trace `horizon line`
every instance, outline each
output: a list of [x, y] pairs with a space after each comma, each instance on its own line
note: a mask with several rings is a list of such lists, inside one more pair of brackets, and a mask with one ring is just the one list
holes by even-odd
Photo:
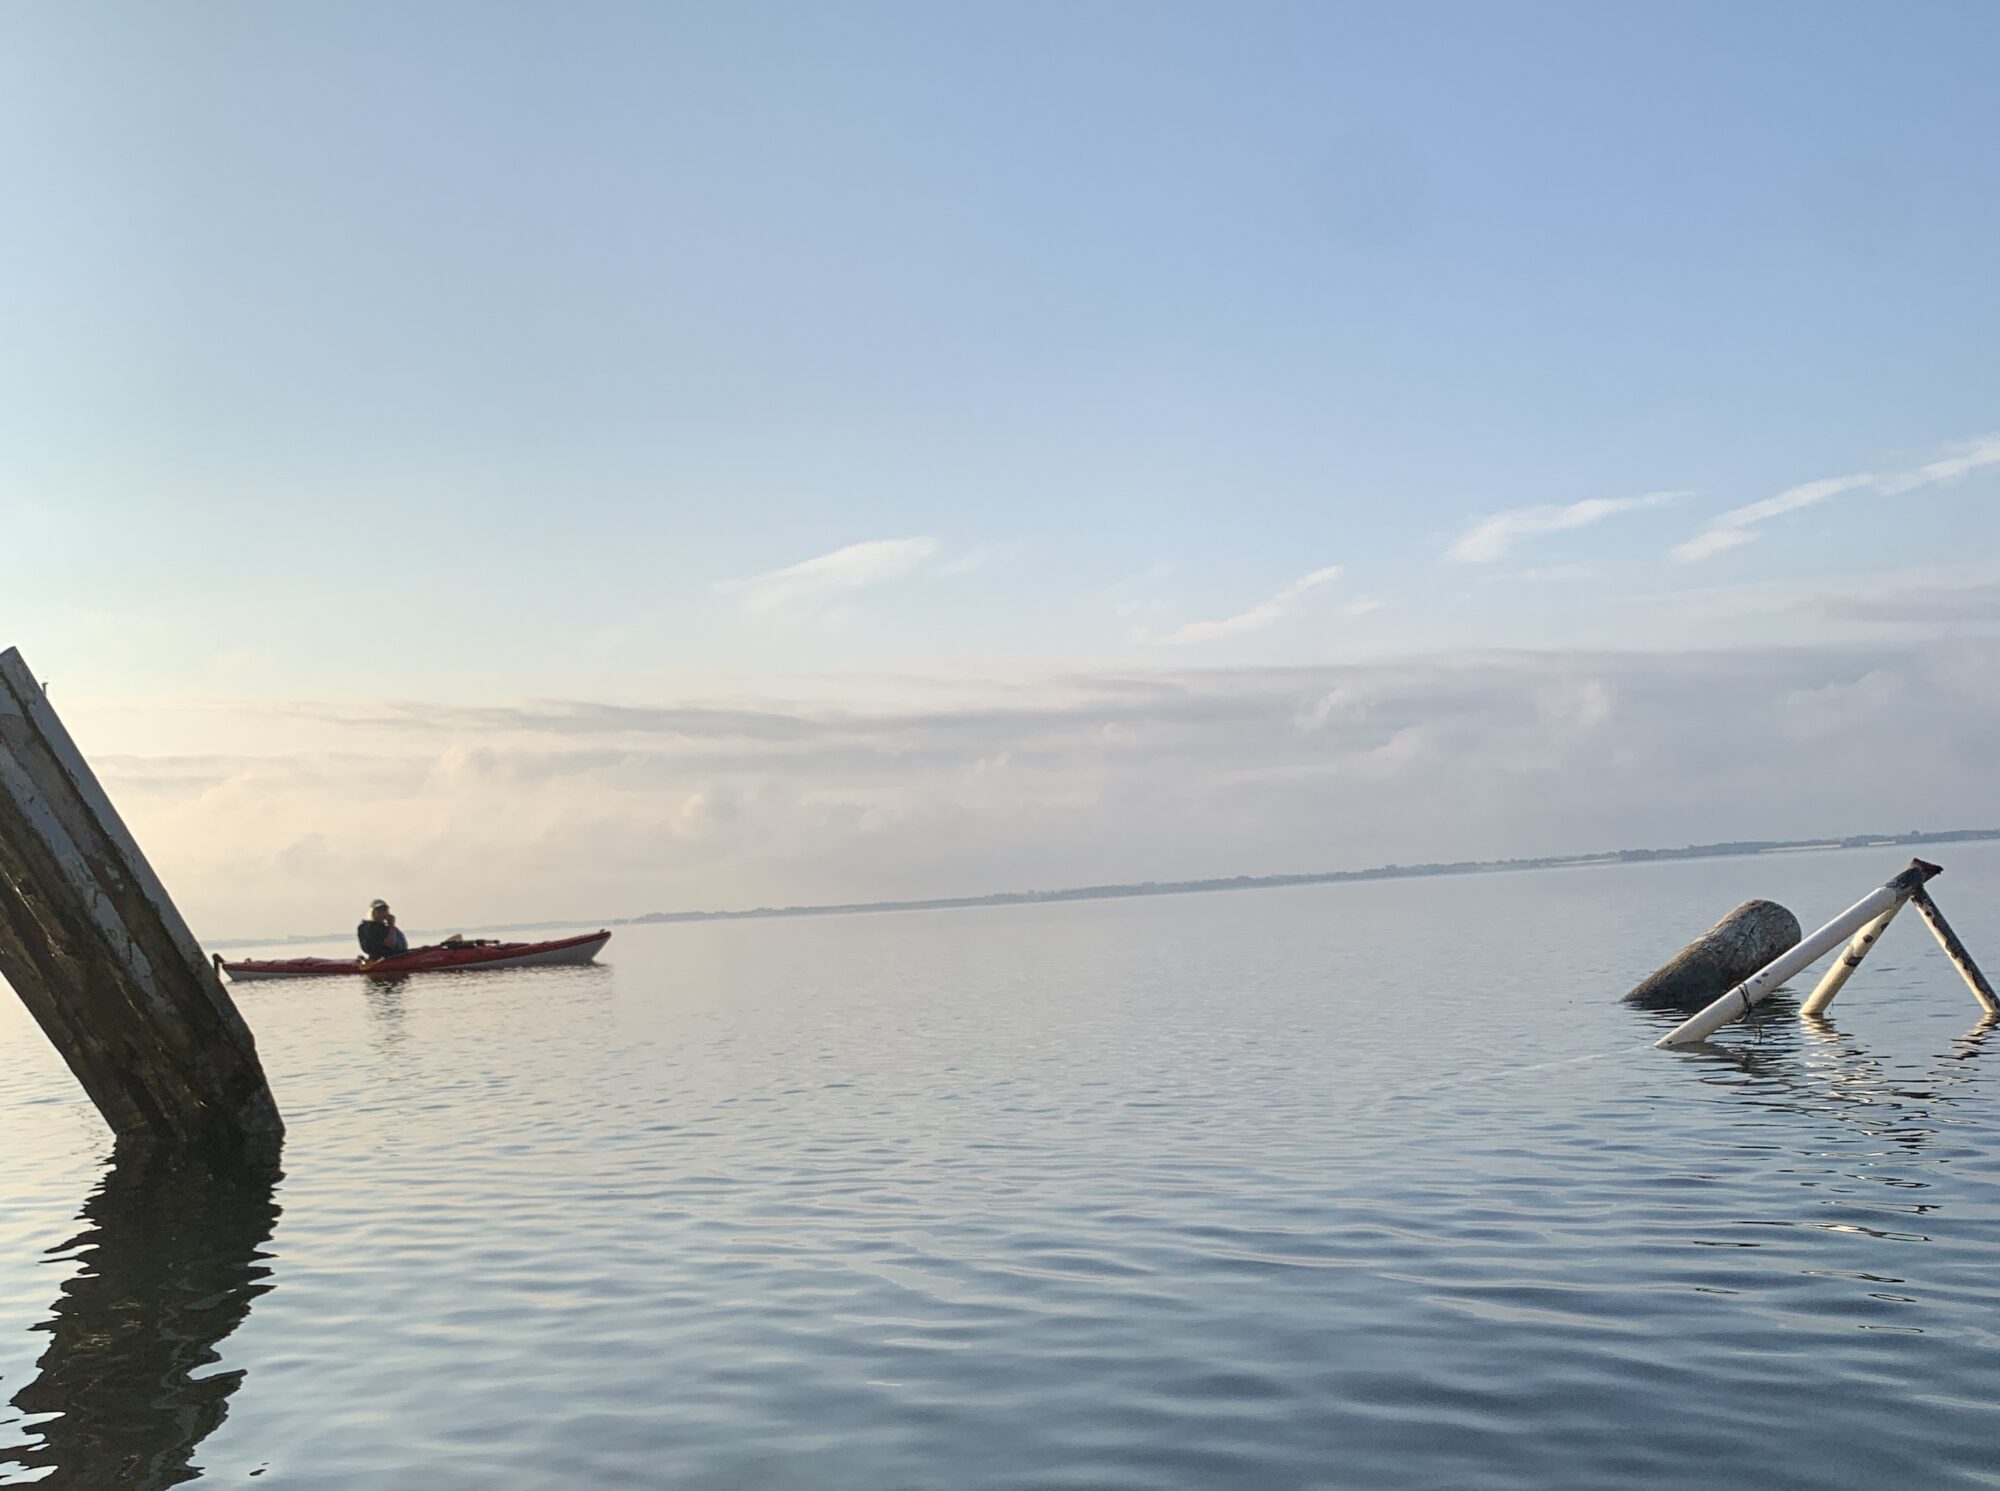
[[[1858, 834], [1797, 840], [1732, 840], [1665, 848], [1630, 848], [1570, 854], [1412, 864], [1389, 863], [1361, 869], [1282, 873], [1160, 881], [1121, 882], [1043, 890], [991, 892], [968, 896], [760, 907], [731, 910], [656, 911], [612, 919], [566, 918], [457, 927], [460, 932], [535, 931], [595, 924], [603, 928], [697, 922], [961, 909], [1278, 888], [1302, 885], [1653, 862], [1660, 860], [1741, 857], [1773, 852], [1828, 851], [2000, 839], [2000, 827], [1879, 834]], [[231, 938], [202, 943], [205, 947], [234, 949], [339, 940], [345, 933], [330, 932], [261, 938]], [[421, 936], [442, 929], [421, 929]]]

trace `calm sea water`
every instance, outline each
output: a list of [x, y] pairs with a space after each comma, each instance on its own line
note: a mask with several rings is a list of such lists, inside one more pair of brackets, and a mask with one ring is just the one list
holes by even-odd
[[[156, 1488], [187, 1479], [283, 1488], [673, 1488], [1921, 1487], [2000, 1485], [2000, 1044], [1913, 915], [1898, 923], [1823, 1027], [1803, 1028], [1791, 1007], [1691, 1054], [1650, 1050], [1663, 1025], [1615, 996], [1736, 900], [1771, 894], [1815, 925], [1901, 866], [1887, 850], [998, 910], [621, 929], [598, 968], [238, 989], [291, 1130], [276, 1189], [113, 1167], [95, 1116], [16, 1001], [0, 999], [0, 1482]], [[2000, 851], [1953, 846], [1937, 894], [1976, 952], [2000, 966]]]

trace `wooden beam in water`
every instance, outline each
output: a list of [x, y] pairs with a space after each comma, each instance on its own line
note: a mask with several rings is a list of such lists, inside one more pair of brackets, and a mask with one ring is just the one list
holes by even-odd
[[120, 1141], [228, 1150], [275, 1150], [284, 1129], [246, 1023], [17, 650], [0, 651], [0, 971], [51, 1039]]

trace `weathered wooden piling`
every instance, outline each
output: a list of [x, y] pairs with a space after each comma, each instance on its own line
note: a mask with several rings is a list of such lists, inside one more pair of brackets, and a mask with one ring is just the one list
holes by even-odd
[[1776, 902], [1759, 899], [1740, 904], [1625, 996], [1625, 1001], [1653, 1008], [1698, 1009], [1772, 961], [1801, 940], [1801, 926], [1795, 914]]
[[162, 1143], [223, 1151], [274, 1150], [284, 1129], [244, 1020], [16, 649], [0, 653], [0, 975], [16, 990], [122, 1143]]

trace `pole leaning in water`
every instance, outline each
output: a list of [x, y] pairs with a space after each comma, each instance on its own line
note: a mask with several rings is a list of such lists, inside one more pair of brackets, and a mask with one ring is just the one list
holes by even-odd
[[1914, 858], [1906, 870], [1874, 891], [1656, 1042], [1657, 1049], [1699, 1042], [1726, 1023], [1747, 1013], [1755, 1004], [1823, 956], [1919, 891], [1927, 880], [1942, 872], [1939, 867]]
[[143, 1142], [213, 1152], [274, 1153], [284, 1129], [245, 1021], [17, 650], [0, 651], [0, 970], [56, 1047], [122, 1144]]
[[1855, 934], [1845, 953], [1832, 964], [1801, 1008], [1801, 1016], [1815, 1016], [1823, 1013], [1854, 973], [1890, 923], [1910, 898], [1898, 901]]
[[1910, 898], [1943, 949], [1988, 1014], [2000, 1014], [2000, 998], [1948, 923], [1932, 898], [1920, 886]]

